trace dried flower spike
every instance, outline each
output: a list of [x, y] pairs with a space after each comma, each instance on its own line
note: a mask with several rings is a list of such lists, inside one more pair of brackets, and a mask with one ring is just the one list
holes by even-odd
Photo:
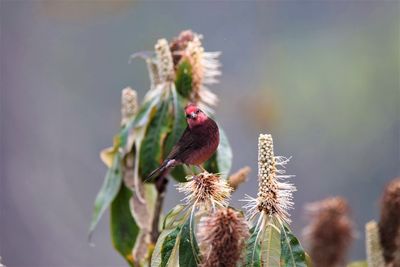
[[168, 43], [166, 39], [160, 39], [155, 46], [156, 55], [157, 63], [159, 74], [160, 79], [164, 82], [173, 82], [175, 76], [173, 60], [171, 52]]
[[128, 86], [127, 88], [126, 88], [122, 90], [121, 101], [121, 124], [124, 125], [137, 113], [138, 107], [137, 92]]
[[377, 224], [375, 221], [371, 221], [366, 224], [365, 228], [366, 238], [367, 262], [369, 267], [379, 267], [384, 266], [384, 262], [383, 258], [381, 244], [380, 246], [379, 229]]
[[228, 182], [231, 187], [235, 190], [239, 187], [239, 185], [246, 181], [250, 172], [251, 172], [251, 168], [249, 166], [245, 166], [237, 171], [237, 172], [233, 174], [228, 178]]
[[227, 208], [218, 210], [210, 216], [202, 218], [199, 225], [199, 230], [198, 234], [199, 238], [202, 257], [202, 262], [200, 266], [205, 267], [233, 267], [237, 265], [243, 257], [243, 250], [249, 234], [248, 226], [243, 216], [231, 208]]
[[333, 267], [342, 266], [344, 265], [347, 252], [353, 238], [352, 222], [349, 217], [349, 207], [346, 200], [340, 197], [335, 197], [312, 203], [307, 205], [306, 209], [312, 219], [311, 223], [305, 230], [305, 235], [310, 243], [310, 254], [315, 266]]
[[179, 192], [183, 192], [186, 196], [184, 199], [187, 205], [192, 205], [201, 207], [207, 210], [214, 209], [214, 210], [218, 207], [225, 207], [227, 206], [231, 191], [232, 190], [224, 179], [220, 179], [218, 175], [206, 172], [204, 172], [190, 177], [188, 182], [178, 184], [177, 188]]
[[[398, 235], [400, 235], [400, 178], [396, 178], [389, 183], [386, 187], [383, 195], [381, 207], [381, 216], [379, 224], [379, 230], [381, 243], [383, 250], [383, 254], [386, 264], [390, 264], [391, 263], [400, 265], [400, 263], [394, 263], [395, 253], [400, 254], [400, 249], [399, 245], [396, 245], [396, 237], [399, 239]], [[400, 257], [398, 254], [397, 256], [399, 259]]]
[[190, 63], [192, 72], [192, 90], [190, 96], [190, 101], [199, 104], [202, 109], [206, 108], [208, 106], [214, 106], [217, 104], [218, 100], [217, 96], [208, 89], [205, 85], [209, 84], [213, 84], [218, 82], [217, 78], [221, 73], [219, 69], [220, 65], [218, 58], [221, 52], [205, 52], [201, 42], [202, 36], [189, 30], [181, 32], [178, 38], [174, 39], [171, 43], [170, 47], [172, 52], [175, 66], [178, 66], [180, 62], [186, 60]]
[[289, 183], [282, 182], [282, 179], [292, 177], [292, 175], [285, 175], [285, 170], [281, 169], [278, 169], [278, 166], [285, 166], [290, 159], [280, 156], [274, 156], [272, 135], [267, 134], [260, 134], [258, 146], [258, 168], [259, 190], [257, 199], [247, 196], [245, 208], [247, 209], [250, 219], [254, 217], [260, 212], [268, 216], [275, 216], [279, 221], [288, 223], [290, 222], [288, 210], [293, 207], [292, 192], [296, 191], [295, 186]]

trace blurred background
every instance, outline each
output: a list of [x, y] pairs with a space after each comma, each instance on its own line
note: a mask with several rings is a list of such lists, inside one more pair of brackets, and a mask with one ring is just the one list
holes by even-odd
[[[291, 211], [294, 231], [299, 237], [307, 221], [303, 208], [306, 203], [330, 196], [340, 195], [349, 199], [358, 234], [349, 255], [350, 259], [364, 259], [364, 223], [379, 216], [379, 199], [384, 185], [399, 174], [400, 91], [399, 86], [399, 1], [390, 1], [224, 2], [136, 2], [114, 1], [13, 1], [2, 0], [0, 4], [1, 42], [1, 116], [0, 253], [5, 264], [12, 267], [111, 266], [126, 266], [124, 260], [113, 250], [109, 234], [109, 217], [104, 215], [94, 235], [95, 248], [88, 245], [87, 236], [94, 198], [103, 181], [106, 170], [98, 155], [101, 149], [110, 145], [119, 126], [121, 88], [132, 86], [142, 98], [149, 87], [146, 65], [139, 59], [128, 65], [129, 55], [136, 51], [151, 50], [157, 39], [177, 36], [181, 30], [191, 29], [204, 35], [204, 45], [207, 51], [222, 51], [221, 61], [223, 65], [220, 83], [210, 88], [221, 97], [216, 116], [229, 137], [234, 152], [233, 171], [247, 164], [253, 168], [250, 180], [233, 195], [233, 205], [239, 207], [244, 194], [256, 195], [257, 189], [257, 139], [259, 133], [273, 133], [276, 154], [293, 157], [287, 169], [298, 189], [295, 195], [295, 210]], [[182, 198], [170, 183], [166, 209], [172, 208]]]

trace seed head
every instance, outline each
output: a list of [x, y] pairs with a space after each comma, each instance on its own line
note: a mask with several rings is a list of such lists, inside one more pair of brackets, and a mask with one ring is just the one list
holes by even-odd
[[368, 266], [374, 267], [377, 266], [385, 266], [384, 261], [382, 253], [382, 249], [380, 244], [379, 229], [377, 224], [375, 221], [371, 221], [366, 224], [365, 229], [366, 244], [367, 260]]
[[[381, 243], [383, 250], [383, 255], [386, 263], [388, 264], [394, 262], [395, 254], [400, 254], [400, 248], [400, 244], [396, 244], [396, 236], [398, 240], [399, 239], [398, 235], [400, 235], [400, 177], [391, 181], [386, 187], [383, 196], [381, 204], [381, 216], [379, 224], [379, 230]], [[396, 256], [400, 258], [400, 255]], [[400, 263], [397, 264], [400, 266]]]
[[214, 106], [217, 104], [218, 100], [217, 96], [208, 89], [205, 85], [209, 84], [213, 84], [218, 82], [217, 78], [221, 73], [219, 69], [220, 65], [218, 58], [220, 54], [219, 52], [205, 52], [201, 42], [202, 36], [189, 30], [181, 32], [178, 38], [175, 39], [171, 42], [170, 47], [173, 56], [173, 60], [176, 67], [184, 60], [186, 60], [190, 63], [192, 72], [192, 89], [189, 100], [194, 103], [196, 103], [202, 108], [209, 106]]
[[160, 79], [164, 82], [170, 82], [174, 81], [175, 74], [174, 69], [173, 59], [172, 56], [168, 43], [166, 39], [159, 39], [155, 46], [156, 57], [159, 74]]
[[335, 267], [344, 265], [347, 252], [353, 238], [353, 224], [349, 217], [349, 207], [346, 200], [340, 197], [333, 197], [317, 202], [308, 204], [306, 208], [312, 220], [309, 226], [305, 230], [305, 234], [310, 243], [310, 254], [315, 266]]
[[231, 193], [232, 189], [224, 179], [220, 179], [218, 175], [206, 172], [205, 172], [189, 177], [189, 181], [185, 183], [181, 183], [177, 185], [177, 191], [182, 192], [187, 196], [183, 200], [189, 205], [194, 205], [207, 210], [214, 209], [218, 206], [219, 207], [226, 207]]
[[124, 125], [137, 113], [138, 108], [138, 104], [137, 95], [136, 91], [129, 87], [126, 88], [122, 90], [121, 101], [121, 124]]
[[243, 257], [243, 251], [246, 241], [249, 236], [249, 232], [247, 223], [242, 215], [230, 208], [225, 208], [217, 211], [210, 216], [202, 218], [199, 225], [199, 230], [198, 234], [199, 238], [202, 257], [202, 262], [200, 266], [205, 267], [235, 267]]
[[237, 171], [237, 172], [231, 175], [228, 180], [229, 185], [235, 190], [239, 187], [239, 185], [246, 181], [250, 172], [251, 172], [251, 168], [249, 166], [245, 166]]
[[282, 182], [281, 180], [286, 178], [293, 177], [290, 175], [285, 175], [285, 170], [278, 169], [278, 166], [285, 166], [290, 159], [279, 156], [274, 156], [273, 143], [272, 136], [267, 134], [260, 134], [258, 146], [258, 170], [259, 190], [257, 200], [248, 196], [246, 200], [249, 203], [244, 206], [248, 211], [249, 217], [252, 218], [260, 212], [269, 216], [275, 216], [280, 220], [288, 223], [290, 222], [288, 210], [293, 207], [292, 192], [296, 190], [295, 186], [289, 183]]

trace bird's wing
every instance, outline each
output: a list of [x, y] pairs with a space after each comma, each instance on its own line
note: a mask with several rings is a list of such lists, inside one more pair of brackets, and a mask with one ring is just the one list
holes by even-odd
[[195, 137], [191, 132], [190, 128], [188, 126], [177, 143], [172, 149], [167, 158], [168, 159], [173, 159], [180, 160], [185, 157], [185, 155], [191, 151], [191, 149], [195, 144]]

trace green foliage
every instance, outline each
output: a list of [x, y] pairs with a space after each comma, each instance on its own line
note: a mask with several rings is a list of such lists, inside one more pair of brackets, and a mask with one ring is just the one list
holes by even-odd
[[275, 225], [267, 224], [264, 231], [261, 246], [261, 260], [263, 265], [272, 267], [277, 266], [281, 266], [280, 257], [281, 259], [281, 253], [285, 253], [284, 252], [281, 247], [280, 240], [281, 234], [278, 230]]
[[199, 260], [199, 249], [194, 232], [194, 225], [193, 214], [192, 213], [183, 226], [181, 232], [181, 236], [179, 250], [179, 261], [182, 266], [192, 267], [196, 267]]
[[121, 157], [119, 153], [116, 153], [114, 156], [112, 165], [107, 172], [104, 182], [96, 198], [95, 202], [93, 215], [91, 223], [89, 230], [89, 241], [91, 238], [91, 236], [102, 215], [117, 195], [121, 186], [122, 179], [121, 168]]
[[205, 169], [208, 171], [212, 173], [221, 173], [221, 177], [225, 179], [227, 179], [228, 176], [232, 165], [232, 158], [233, 156], [231, 148], [229, 142], [225, 133], [220, 125], [219, 124], [220, 143], [215, 154], [204, 164]]
[[190, 210], [186, 210], [187, 206], [181, 205], [177, 205], [165, 217], [163, 225], [164, 228], [157, 242], [153, 255], [151, 263], [151, 267], [175, 267], [180, 266], [197, 267], [199, 260], [199, 249], [195, 235], [195, 214]]
[[246, 246], [246, 251], [245, 266], [248, 267], [261, 267], [260, 246], [258, 235], [258, 229], [254, 226], [250, 231], [250, 237], [247, 241]]
[[164, 101], [160, 103], [160, 104], [153, 119], [151, 121], [147, 129], [146, 134], [141, 146], [140, 155], [140, 172], [142, 178], [146, 178], [148, 174], [155, 169], [161, 164], [162, 158], [161, 149], [162, 151], [162, 143], [167, 133], [168, 129], [168, 125], [170, 118], [168, 111], [168, 102]]
[[136, 223], [131, 214], [129, 205], [129, 201], [132, 196], [132, 192], [124, 185], [122, 185], [116, 197], [112, 202], [110, 211], [111, 215], [111, 235], [114, 247], [127, 261], [133, 267], [133, 263], [132, 252], [133, 248], [138, 235], [139, 229]]
[[297, 238], [293, 234], [287, 226], [282, 225], [280, 230], [281, 232], [281, 258], [282, 266], [289, 267], [307, 267], [306, 256], [304, 251]]
[[188, 60], [183, 60], [179, 65], [176, 74], [176, 79], [175, 83], [178, 93], [185, 98], [189, 97], [192, 91], [192, 67]]
[[181, 229], [180, 227], [176, 227], [175, 229], [170, 232], [169, 233], [165, 238], [162, 243], [161, 252], [161, 262], [160, 267], [166, 267], [168, 263], [172, 253], [176, 251], [178, 250], [176, 249], [174, 250], [178, 236], [180, 233]]
[[353, 262], [347, 265], [347, 267], [369, 267], [367, 263], [367, 261], [355, 261], [357, 262]]

